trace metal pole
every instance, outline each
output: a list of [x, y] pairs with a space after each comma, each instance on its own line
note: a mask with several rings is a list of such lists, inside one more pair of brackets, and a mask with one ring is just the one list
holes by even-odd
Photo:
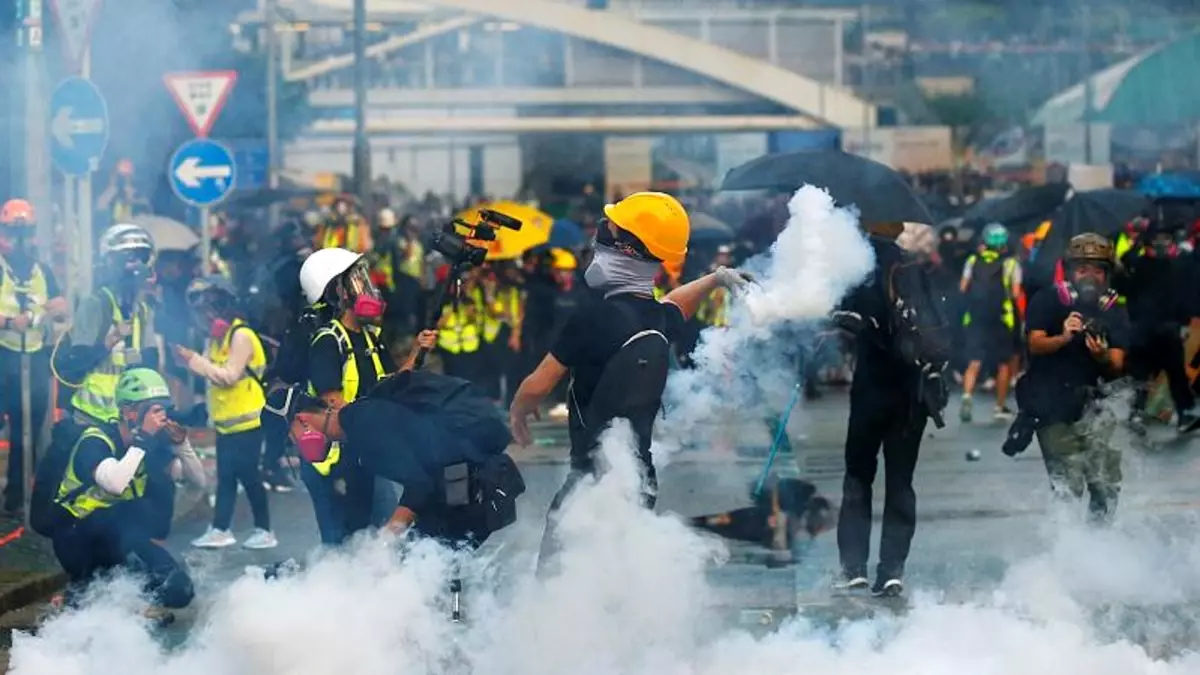
[[[264, 0], [264, 24], [266, 32], [265, 39], [266, 50], [267, 106], [268, 187], [272, 189], [278, 188], [279, 159], [278, 102], [279, 52], [278, 37], [275, 28], [276, 22], [277, 0]], [[272, 203], [269, 212], [269, 226], [273, 232], [279, 226], [280, 208], [278, 203]]]
[[[79, 248], [79, 295], [86, 295], [92, 291], [94, 279], [94, 249], [96, 240], [93, 221], [94, 215], [93, 186], [92, 179], [94, 174], [90, 171], [78, 181], [79, 193], [78, 199], [75, 203], [79, 224], [78, 235], [76, 244]], [[81, 78], [90, 79], [91, 69], [90, 46], [85, 49], [81, 64]]]
[[1084, 133], [1084, 144], [1085, 164], [1092, 164], [1093, 155], [1091, 134], [1092, 130], [1094, 89], [1092, 77], [1092, 63], [1090, 46], [1091, 34], [1091, 16], [1090, 7], [1085, 3], [1082, 7], [1082, 24], [1084, 59], [1084, 109], [1083, 113]]
[[370, 149], [366, 133], [367, 80], [366, 39], [366, 0], [354, 0], [354, 88], [355, 132], [353, 144], [353, 169], [355, 189], [363, 209], [370, 209], [371, 190]]
[[871, 82], [871, 76], [870, 47], [868, 39], [869, 6], [865, 4], [861, 6], [861, 18], [860, 16], [862, 47], [862, 86], [864, 106], [863, 111], [863, 137], [864, 155], [874, 160], [871, 144], [871, 122], [870, 118], [872, 109], [870, 88]]
[[25, 169], [25, 183], [23, 195], [42, 217], [38, 219], [37, 233], [42, 242], [52, 242], [53, 228], [50, 170], [48, 164], [47, 142], [48, 118], [44, 82], [43, 29], [44, 23], [44, 0], [28, 0], [24, 20], [26, 27], [23, 42], [25, 123], [24, 127]]
[[201, 207], [200, 212], [201, 246], [201, 275], [208, 275], [211, 258], [211, 229], [209, 225], [210, 213], [208, 207]]
[[76, 299], [79, 292], [79, 284], [76, 276], [80, 262], [79, 257], [77, 212], [78, 182], [74, 176], [64, 175], [64, 180], [62, 206], [62, 233], [68, 243], [66, 250], [67, 258], [67, 272], [64, 279], [66, 295], [69, 303], [72, 308], [76, 306]]

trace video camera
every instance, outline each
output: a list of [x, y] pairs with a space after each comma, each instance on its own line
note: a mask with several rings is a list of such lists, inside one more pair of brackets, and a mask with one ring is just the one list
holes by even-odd
[[[432, 242], [433, 248], [447, 258], [452, 266], [478, 266], [483, 264], [489, 251], [486, 247], [473, 244], [472, 241], [490, 242], [496, 240], [496, 229], [501, 227], [519, 232], [523, 224], [521, 220], [489, 209], [481, 209], [479, 213], [479, 222], [473, 225], [460, 219], [448, 223], [439, 231], [435, 232]], [[468, 234], [459, 234], [458, 227], [466, 229]]]

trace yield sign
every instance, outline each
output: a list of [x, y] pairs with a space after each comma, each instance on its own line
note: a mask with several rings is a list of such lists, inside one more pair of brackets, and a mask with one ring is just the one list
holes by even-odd
[[51, 0], [68, 61], [77, 71], [90, 44], [91, 33], [100, 7], [100, 0]]
[[165, 76], [164, 81], [186, 118], [196, 136], [203, 138], [207, 136], [232, 90], [237, 77], [236, 71], [212, 71], [192, 73], [173, 73]]

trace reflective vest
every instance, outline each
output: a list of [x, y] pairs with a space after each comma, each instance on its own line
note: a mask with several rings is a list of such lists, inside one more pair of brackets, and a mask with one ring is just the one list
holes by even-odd
[[209, 342], [207, 357], [215, 366], [222, 366], [227, 363], [234, 334], [240, 327], [251, 339], [253, 352], [246, 368], [248, 372], [235, 384], [229, 387], [210, 386], [208, 406], [216, 433], [224, 435], [256, 429], [261, 426], [260, 418], [265, 399], [261, 379], [266, 367], [266, 355], [258, 335], [242, 319], [235, 319], [220, 341], [213, 340]]
[[367, 253], [365, 237], [366, 225], [360, 218], [352, 216], [345, 220], [344, 224], [336, 223], [326, 224], [323, 229], [319, 243], [317, 248], [344, 248], [357, 253]]
[[[1001, 282], [1005, 295], [1002, 306], [1002, 321], [1008, 330], [1014, 330], [1016, 322], [1013, 281], [1019, 262], [1016, 258], [1011, 256], [1002, 259]], [[974, 270], [978, 259], [982, 258], [983, 262], [990, 264], [1000, 259], [1000, 254], [989, 250], [977, 255], [970, 255], [966, 263]], [[971, 322], [971, 315], [969, 311], [964, 313], [962, 322], [963, 326], [969, 326]], [[972, 279], [971, 284], [976, 283], [976, 279]]]
[[[119, 417], [115, 396], [120, 373], [126, 366], [125, 352], [118, 349], [109, 353], [84, 379], [71, 400], [71, 404], [74, 409], [99, 422], [116, 422]], [[127, 349], [140, 352], [142, 348], [143, 321], [148, 310], [144, 304], [140, 304], [135, 309], [131, 318], [132, 330]], [[101, 293], [108, 298], [112, 309], [113, 326], [126, 322], [116, 298], [108, 288], [102, 288]]]
[[144, 461], [138, 468], [133, 479], [120, 495], [113, 495], [94, 483], [85, 488], [82, 480], [76, 475], [74, 463], [77, 451], [84, 440], [91, 438], [102, 440], [109, 448], [114, 458], [117, 457], [117, 445], [110, 436], [97, 427], [88, 427], [73, 446], [64, 476], [59, 486], [55, 501], [76, 518], [81, 519], [100, 509], [107, 508], [119, 503], [139, 498], [144, 494], [147, 480]]
[[475, 316], [475, 308], [468, 303], [462, 303], [456, 307], [452, 305], [445, 309], [438, 330], [438, 348], [450, 354], [469, 353], [477, 352], [481, 345], [480, 327]]
[[394, 254], [389, 250], [382, 252], [377, 252], [372, 256], [373, 262], [371, 270], [372, 274], [372, 280], [376, 287], [382, 290], [393, 291], [395, 286], [394, 281]]
[[718, 288], [712, 292], [700, 306], [695, 317], [705, 325], [717, 327], [727, 327], [729, 323], [728, 315], [731, 299], [730, 295], [725, 288]]
[[495, 296], [490, 303], [486, 303], [482, 289], [477, 289], [471, 294], [482, 317], [483, 340], [489, 344], [495, 341], [502, 327], [506, 324], [514, 328], [520, 317], [520, 291], [514, 287], [504, 287], [497, 290]]
[[424, 256], [423, 245], [418, 241], [414, 240], [410, 240], [408, 244], [406, 254], [399, 265], [401, 272], [420, 281], [422, 273]]
[[[39, 322], [44, 314], [45, 303], [49, 300], [47, 282], [40, 265], [36, 264], [32, 266], [31, 278], [23, 284], [15, 278], [8, 264], [0, 261], [0, 272], [3, 276], [0, 280], [0, 317], [17, 317], [22, 313], [21, 296], [25, 296], [25, 311], [31, 314], [34, 322]], [[24, 332], [13, 330], [0, 330], [0, 347], [15, 352], [22, 352], [22, 345], [26, 353], [36, 352], [42, 348], [44, 341], [44, 332], [40, 328], [31, 326]], [[21, 340], [24, 336], [24, 346]]]
[[[340, 321], [334, 320], [314, 334], [313, 342], [325, 335], [333, 335], [338, 342], [342, 356], [344, 357], [341, 394], [344, 401], [349, 403], [355, 400], [359, 389], [360, 379], [357, 362], [348, 331]], [[362, 333], [366, 343], [367, 350], [370, 354], [377, 381], [383, 379], [386, 374], [377, 349], [378, 327], [366, 326]], [[322, 462], [312, 464], [313, 468], [322, 476], [328, 476], [340, 459], [340, 443], [333, 442], [328, 454]], [[309, 393], [314, 396], [318, 395], [310, 382]]]

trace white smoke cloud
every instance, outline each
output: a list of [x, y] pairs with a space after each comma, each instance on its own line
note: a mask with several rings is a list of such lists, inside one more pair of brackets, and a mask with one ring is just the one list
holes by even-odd
[[747, 262], [745, 268], [756, 275], [757, 283], [733, 304], [728, 328], [705, 330], [693, 355], [696, 368], [672, 373], [664, 401], [668, 415], [656, 425], [656, 456], [665, 459], [681, 447], [710, 443], [713, 429], [736, 420], [757, 420], [780, 413], [799, 377], [798, 362], [801, 351], [812, 348], [818, 324], [833, 310], [849, 290], [863, 281], [874, 267], [874, 254], [852, 210], [836, 207], [826, 190], [807, 185], [796, 192], [788, 203], [790, 218], [770, 251]]
[[[1097, 609], [1126, 601], [1146, 605], [1141, 633], [1180, 634], [1180, 612], [1169, 613], [1170, 603], [1200, 601], [1200, 544], [1139, 523], [1130, 529], [1099, 532], [1058, 528], [1051, 552], [1018, 565], [993, 595], [973, 603], [941, 604], [919, 592], [908, 615], [820, 629], [801, 619], [759, 639], [739, 631], [716, 634], [699, 617], [713, 596], [704, 570], [723, 548], [671, 518], [638, 507], [639, 474], [631, 453], [632, 435], [623, 423], [606, 436], [602, 451], [612, 468], [600, 480], [582, 485], [565, 507], [560, 528], [564, 546], [561, 575], [541, 583], [529, 577], [496, 592], [470, 577], [466, 592], [467, 625], [451, 625], [442, 595], [454, 557], [431, 545], [421, 545], [399, 561], [387, 537], [363, 542], [351, 552], [324, 556], [294, 577], [268, 581], [248, 576], [219, 592], [190, 641], [175, 651], [164, 651], [142, 622], [132, 584], [119, 582], [105, 589], [92, 606], [51, 619], [36, 636], [17, 635], [11, 657], [14, 675], [97, 675], [117, 671], [131, 675], [364, 675], [402, 674], [507, 675], [760, 675], [764, 673], [816, 675], [1192, 675], [1200, 671], [1198, 654], [1155, 658], [1113, 628], [1127, 620], [1096, 624]], [[1147, 589], [1166, 586], [1172, 590], [1148, 595]]]

